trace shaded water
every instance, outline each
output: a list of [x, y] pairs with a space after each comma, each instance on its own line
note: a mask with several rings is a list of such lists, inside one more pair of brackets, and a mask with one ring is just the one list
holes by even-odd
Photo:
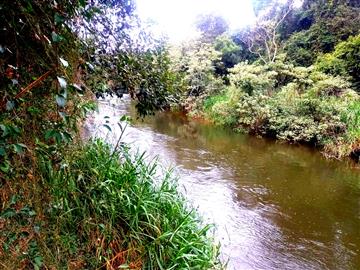
[[[360, 169], [346, 162], [330, 161], [323, 158], [317, 151], [304, 147], [281, 144], [249, 136], [237, 134], [231, 131], [189, 120], [176, 114], [160, 113], [143, 121], [139, 120], [127, 129], [124, 140], [152, 156], [159, 155], [162, 164], [175, 166], [186, 195], [206, 218], [217, 225], [217, 237], [221, 240], [223, 257], [230, 259], [228, 269], [360, 269]], [[92, 135], [106, 137], [110, 140], [115, 140], [116, 134], [108, 135], [100, 126], [107, 120], [114, 129], [121, 115], [126, 114], [136, 118], [134, 109], [127, 97], [123, 101], [107, 100], [99, 102], [99, 112], [88, 118], [86, 129]]]

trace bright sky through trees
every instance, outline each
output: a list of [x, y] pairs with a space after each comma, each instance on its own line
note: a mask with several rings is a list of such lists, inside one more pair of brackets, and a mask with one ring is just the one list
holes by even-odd
[[252, 23], [254, 20], [254, 15], [252, 7], [251, 0], [176, 0], [136, 0], [137, 2], [138, 13], [143, 20], [150, 20], [158, 24], [155, 31], [166, 34], [172, 42], [180, 41], [196, 35], [196, 32], [193, 24], [197, 16], [201, 14], [207, 14], [212, 13], [223, 16], [228, 22], [231, 29], [236, 29]]

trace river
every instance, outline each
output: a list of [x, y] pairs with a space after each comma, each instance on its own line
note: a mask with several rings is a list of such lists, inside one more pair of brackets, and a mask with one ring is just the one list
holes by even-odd
[[[350, 162], [327, 160], [316, 150], [301, 146], [295, 146], [235, 133], [230, 130], [197, 121], [192, 121], [181, 115], [172, 113], [159, 113], [154, 116], [136, 120], [136, 112], [128, 96], [120, 100], [109, 98], [99, 101], [99, 111], [88, 118], [85, 129], [89, 135], [103, 137], [111, 142], [115, 141], [119, 133], [117, 126], [120, 116], [129, 114], [135, 120], [126, 130], [124, 141], [141, 151], [146, 151], [149, 158], [157, 156], [164, 166], [175, 166], [179, 181], [185, 195], [198, 209], [207, 221], [216, 225], [216, 237], [221, 243], [222, 258], [229, 259], [228, 269], [262, 269], [266, 270], [277, 269], [322, 269], [360, 269], [360, 169]], [[111, 133], [101, 126], [107, 121], [114, 131]]]

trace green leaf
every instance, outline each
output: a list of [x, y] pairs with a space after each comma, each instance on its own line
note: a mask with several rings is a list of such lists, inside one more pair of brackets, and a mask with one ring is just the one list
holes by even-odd
[[26, 148], [27, 149], [28, 149], [27, 146], [21, 143], [15, 143], [17, 144], [13, 144], [14, 150], [17, 154], [22, 154]]
[[122, 117], [121, 115], [120, 122], [131, 122], [131, 117], [127, 115], [123, 115]]
[[50, 138], [54, 137], [54, 135], [55, 131], [53, 130], [48, 130], [45, 134], [45, 139], [47, 142]]
[[31, 217], [36, 216], [36, 212], [28, 207], [29, 206], [27, 206], [23, 207], [20, 211], [20, 213], [26, 216]]
[[43, 260], [41, 256], [37, 256], [34, 258], [34, 262], [35, 266], [41, 267], [43, 263]]
[[8, 208], [1, 213], [1, 217], [6, 218], [10, 218], [15, 216], [16, 215], [16, 211], [15, 210], [11, 208]]
[[106, 227], [105, 226], [105, 225], [101, 223], [100, 225], [99, 223], [99, 226], [102, 232], [104, 232]]
[[8, 135], [8, 130], [7, 126], [6, 126], [2, 124], [0, 124], [0, 128], [3, 132], [2, 136], [0, 137], [4, 137]]
[[0, 156], [5, 156], [6, 155], [6, 151], [4, 147], [0, 147]]
[[86, 5], [86, 0], [79, 0], [80, 5], [81, 7], [85, 7]]
[[19, 134], [21, 133], [20, 129], [16, 126], [13, 126], [12, 129], [14, 133]]
[[2, 165], [1, 163], [0, 170], [3, 171], [4, 173], [8, 173], [10, 170], [10, 163], [6, 160]]
[[54, 137], [57, 144], [61, 143], [61, 142], [63, 138], [62, 134], [60, 132], [56, 131], [55, 130]]
[[59, 112], [60, 117], [61, 117], [64, 122], [67, 122], [67, 117], [68, 117], [66, 113], [64, 112]]
[[52, 138], [57, 142], [55, 143], [60, 143], [63, 139], [62, 133], [56, 130], [48, 130], [45, 134], [45, 140], [47, 140], [47, 141]]
[[19, 196], [17, 195], [13, 195], [10, 200], [9, 204], [11, 205], [15, 205], [19, 198]]
[[63, 133], [62, 131], [62, 137], [64, 141], [68, 143], [71, 142], [73, 138], [72, 137], [70, 133], [64, 131]]

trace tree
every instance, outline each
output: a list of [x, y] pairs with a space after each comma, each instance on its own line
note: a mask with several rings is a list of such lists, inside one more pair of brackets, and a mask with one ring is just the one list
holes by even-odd
[[202, 41], [209, 43], [211, 43], [219, 36], [227, 31], [229, 27], [227, 22], [223, 17], [212, 14], [205, 14], [207, 15], [202, 15], [198, 16], [198, 17], [195, 24], [197, 29], [199, 30], [202, 36]]
[[324, 72], [329, 73], [335, 76], [343, 76], [350, 77], [354, 87], [360, 92], [360, 34], [350, 38], [346, 41], [341, 42], [336, 45], [335, 49], [332, 53], [328, 53], [323, 55], [319, 57], [315, 65], [317, 69]]
[[[298, 20], [294, 22], [299, 26], [295, 28], [295, 33], [292, 34], [289, 39], [285, 41], [284, 48], [287, 55], [287, 60], [297, 65], [309, 66], [313, 64], [319, 53], [328, 53], [333, 50], [337, 43], [347, 40], [351, 36], [357, 35], [360, 31], [360, 9], [352, 6], [333, 2], [322, 3], [322, 1], [307, 1], [298, 13]], [[303, 28], [301, 24], [305, 21], [310, 22], [309, 27]], [[283, 26], [288, 28], [289, 25], [286, 22]]]
[[220, 59], [220, 53], [213, 48], [212, 44], [204, 43], [199, 40], [195, 40], [188, 43], [184, 43], [180, 46], [173, 48], [172, 53], [173, 65], [173, 69], [175, 73], [183, 74], [183, 85], [185, 85], [186, 96], [200, 96], [206, 93], [214, 93], [219, 91], [223, 82], [214, 76], [215, 67], [213, 63]]
[[259, 17], [254, 27], [250, 29], [247, 40], [249, 49], [252, 53], [257, 55], [265, 64], [274, 62], [277, 56], [280, 47], [279, 32], [279, 28], [293, 8], [293, 0], [290, 0], [286, 5], [281, 7], [276, 3], [271, 7], [267, 13]]

